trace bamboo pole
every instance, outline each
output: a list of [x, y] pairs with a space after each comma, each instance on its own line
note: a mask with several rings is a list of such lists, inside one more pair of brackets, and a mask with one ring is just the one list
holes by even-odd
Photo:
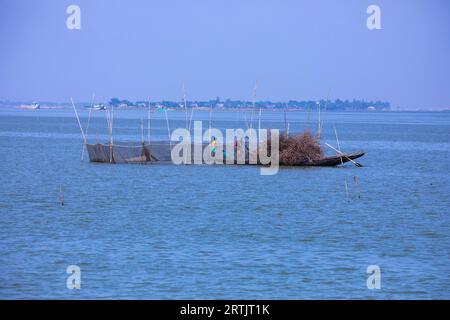
[[191, 129], [192, 120], [193, 118], [194, 108], [192, 106], [189, 120], [189, 126], [188, 130], [190, 133]]
[[253, 89], [252, 106], [251, 116], [250, 123], [250, 129], [253, 129], [253, 119], [254, 113], [256, 106], [256, 92], [259, 84], [258, 79], [255, 83], [254, 89]]
[[143, 122], [143, 118], [141, 118], [141, 142], [143, 146], [145, 142], [144, 137], [144, 129]]
[[358, 163], [340, 151], [333, 147], [327, 143], [324, 144], [326, 145], [340, 154], [344, 157], [348, 159], [350, 161], [356, 166], [358, 167], [362, 167], [363, 166], [359, 163]]
[[85, 135], [86, 133], [86, 140], [88, 136], [88, 131], [90, 123], [91, 114], [93, 107], [94, 100], [95, 98], [95, 94], [93, 94], [92, 97], [90, 106], [90, 110], [89, 112], [87, 125]]
[[307, 107], [307, 111], [306, 126], [307, 130], [309, 130], [310, 113], [310, 109], [311, 109], [309, 105]]
[[348, 202], [350, 201], [348, 189], [347, 177], [345, 177], [345, 184], [346, 198]]
[[111, 110], [109, 124], [110, 122], [109, 133], [109, 138], [110, 144], [109, 142], [110, 152], [110, 163], [114, 162], [113, 161], [113, 130], [114, 112], [114, 106], [111, 106]]
[[[337, 131], [335, 126], [334, 125], [334, 130], [336, 138], [337, 146], [337, 147], [339, 151], [341, 150], [339, 141]], [[341, 158], [340, 156], [341, 164], [343, 164], [342, 155]]]
[[[330, 89], [328, 89], [326, 103], [325, 101], [324, 114], [325, 116], [326, 111], [327, 113], [327, 108], [329, 100], [330, 93]], [[321, 130], [319, 131], [323, 132], [323, 127], [324, 121], [322, 120], [321, 125]], [[323, 117], [322, 115], [322, 119], [324, 118], [324, 115]]]
[[285, 131], [285, 136], [288, 137], [288, 131], [287, 122], [287, 118], [286, 109], [284, 109], [284, 115]]
[[83, 130], [78, 114], [73, 100], [74, 99], [70, 98], [71, 100], [72, 105], [78, 122], [81, 133], [84, 141], [86, 141], [86, 137]]
[[72, 98], [71, 99], [70, 97], [71, 101], [77, 120], [82, 136], [83, 140], [82, 149], [81, 160], [85, 159], [84, 158], [84, 148], [87, 140], [85, 135], [79, 118], [74, 102]]
[[318, 138], [320, 142], [321, 134], [321, 111], [320, 102], [317, 102], [318, 108]]
[[109, 161], [111, 164], [112, 160], [112, 152], [111, 129], [111, 120], [110, 111], [108, 108], [105, 113], [105, 117], [107, 122], [108, 129], [109, 141]]
[[248, 122], [247, 115], [246, 111], [244, 111], [244, 119], [246, 124], [246, 128], [249, 129], [250, 127]]
[[168, 117], [167, 110], [165, 107], [164, 111], [165, 111], [166, 122], [167, 126], [168, 134], [170, 149], [172, 149], [171, 139], [170, 130]]
[[111, 109], [111, 138], [112, 136], [113, 130], [114, 114], [114, 106], [112, 106]]
[[[193, 115], [194, 109], [192, 106], [191, 109], [189, 121], [188, 131], [190, 134], [191, 128], [192, 119]], [[186, 153], [184, 153], [184, 164], [188, 164], [188, 154]], [[193, 141], [194, 143], [195, 145], [195, 141]]]
[[188, 126], [188, 113], [186, 99], [185, 86], [184, 81], [182, 87], [183, 93], [183, 97], [185, 113], [185, 127], [187, 130]]
[[89, 112], [87, 125], [85, 135], [86, 133], [86, 140], [83, 145], [81, 160], [83, 161], [84, 159], [84, 155], [85, 147], [87, 143], [88, 131], [90, 123], [91, 114], [93, 106], [93, 102], [95, 97], [95, 94], [93, 94], [91, 101]]
[[64, 206], [64, 195], [61, 183], [60, 185], [60, 189], [59, 191], [60, 195], [59, 199], [60, 197], [60, 205], [63, 206]]
[[258, 127], [258, 135], [261, 129], [261, 108], [259, 108], [259, 112]]
[[360, 198], [360, 189], [359, 184], [357, 180], [357, 178], [355, 175], [353, 178], [355, 185], [356, 183], [357, 190], [358, 198]]
[[209, 142], [211, 142], [211, 137], [212, 139], [211, 134], [212, 118], [212, 105], [210, 105], [209, 121], [209, 134], [210, 132], [209, 138]]
[[110, 112], [108, 108], [105, 113], [105, 117], [107, 122], [108, 134], [110, 130]]
[[150, 144], [151, 132], [151, 111], [150, 102], [150, 98], [149, 96], [148, 103], [148, 107], [147, 124], [147, 138], [148, 144]]

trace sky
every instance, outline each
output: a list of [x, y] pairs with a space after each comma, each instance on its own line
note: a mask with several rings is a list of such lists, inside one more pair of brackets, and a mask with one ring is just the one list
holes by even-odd
[[[106, 101], [113, 97], [132, 100], [181, 100], [183, 82], [188, 100], [231, 99], [251, 100], [255, 81], [259, 82], [257, 100], [287, 101], [325, 99], [330, 91], [330, 98], [377, 100], [389, 101], [394, 108], [409, 109], [437, 109], [450, 107], [450, 1], [444, 0], [340, 0], [98, 0], [0, 0], [0, 100], [67, 102], [72, 97], [78, 101], [89, 101], [94, 92], [98, 101]], [[79, 5], [81, 12], [81, 30], [68, 30], [66, 8], [72, 4]], [[381, 30], [367, 29], [367, 7], [372, 4], [379, 5], [381, 12]]]

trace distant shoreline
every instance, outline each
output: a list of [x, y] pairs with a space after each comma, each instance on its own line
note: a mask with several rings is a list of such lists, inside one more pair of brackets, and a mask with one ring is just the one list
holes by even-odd
[[[299, 100], [273, 101], [267, 100], [261, 101], [233, 100], [229, 99], [221, 100], [218, 96], [216, 99], [208, 100], [191, 100], [175, 101], [167, 100], [155, 101], [143, 100], [131, 101], [126, 99], [112, 98], [108, 101], [95, 102], [77, 102], [76, 107], [87, 108], [94, 107], [98, 109], [104, 109], [111, 106], [115, 108], [126, 109], [131, 109], [152, 108], [170, 110], [186, 110], [184, 108], [202, 110], [253, 110], [257, 109], [266, 110], [289, 110], [320, 111], [388, 111], [399, 107], [392, 108], [390, 102], [377, 100], [375, 101], [339, 99], [331, 100]], [[38, 109], [42, 107], [53, 108], [71, 107], [71, 102], [37, 101], [18, 101], [0, 100], [0, 104], [23, 109]]]
[[[350, 110], [346, 109], [340, 110], [327, 110], [325, 111], [333, 113], [338, 112], [361, 113], [402, 113], [424, 112], [422, 113], [431, 112], [450, 112], [450, 108], [446, 109], [410, 109], [388, 110]], [[0, 109], [11, 109], [19, 111], [34, 111], [38, 112], [40, 110], [70, 110], [72, 109], [71, 105], [62, 104], [60, 105], [50, 105], [42, 104], [39, 109], [34, 109], [31, 105], [23, 104], [19, 105], [11, 104], [6, 104], [0, 103]], [[261, 108], [265, 112], [281, 112], [285, 111], [294, 112], [317, 112], [317, 109], [290, 108], [288, 107], [283, 109], [279, 108]], [[231, 112], [259, 110], [259, 108], [246, 107], [236, 108], [225, 107], [219, 108], [212, 108], [213, 112]], [[127, 111], [145, 111], [149, 107], [138, 107], [134, 106], [132, 107], [115, 107], [116, 110]], [[151, 111], [165, 110], [173, 112], [185, 112], [184, 109], [168, 107], [166, 108], [158, 108], [151, 105]], [[192, 107], [194, 110], [201, 111], [210, 111], [211, 109], [207, 107]], [[84, 106], [78, 105], [77, 110], [84, 110], [89, 108]], [[187, 108], [191, 110], [191, 106]], [[322, 113], [326, 110], [322, 109]]]

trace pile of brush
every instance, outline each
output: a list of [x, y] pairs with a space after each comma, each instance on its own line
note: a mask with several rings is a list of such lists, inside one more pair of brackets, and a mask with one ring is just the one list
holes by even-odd
[[[279, 163], [282, 165], [294, 165], [302, 163], [309, 163], [315, 160], [318, 160], [322, 158], [324, 154], [323, 150], [320, 145], [319, 140], [311, 135], [309, 131], [305, 131], [305, 132], [297, 134], [292, 134], [288, 136], [281, 133], [279, 139]], [[270, 138], [268, 144], [268, 150], [270, 150]]]

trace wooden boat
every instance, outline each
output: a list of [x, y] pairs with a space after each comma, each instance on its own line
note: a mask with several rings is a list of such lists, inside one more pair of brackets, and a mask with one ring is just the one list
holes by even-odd
[[[112, 163], [171, 163], [171, 145], [167, 142], [163, 142], [161, 143], [126, 145], [119, 145], [115, 144], [111, 146], [106, 144], [86, 144], [89, 156], [90, 162]], [[294, 163], [288, 166], [313, 166], [326, 167], [337, 166], [361, 157], [364, 156], [365, 152], [361, 150], [354, 153], [343, 154], [332, 156], [327, 156], [317, 160]], [[246, 153], [245, 162], [243, 165], [260, 165], [249, 162], [248, 153]], [[280, 161], [280, 165], [287, 165]], [[234, 164], [238, 164], [236, 159]], [[202, 146], [206, 148], [206, 144]]]

